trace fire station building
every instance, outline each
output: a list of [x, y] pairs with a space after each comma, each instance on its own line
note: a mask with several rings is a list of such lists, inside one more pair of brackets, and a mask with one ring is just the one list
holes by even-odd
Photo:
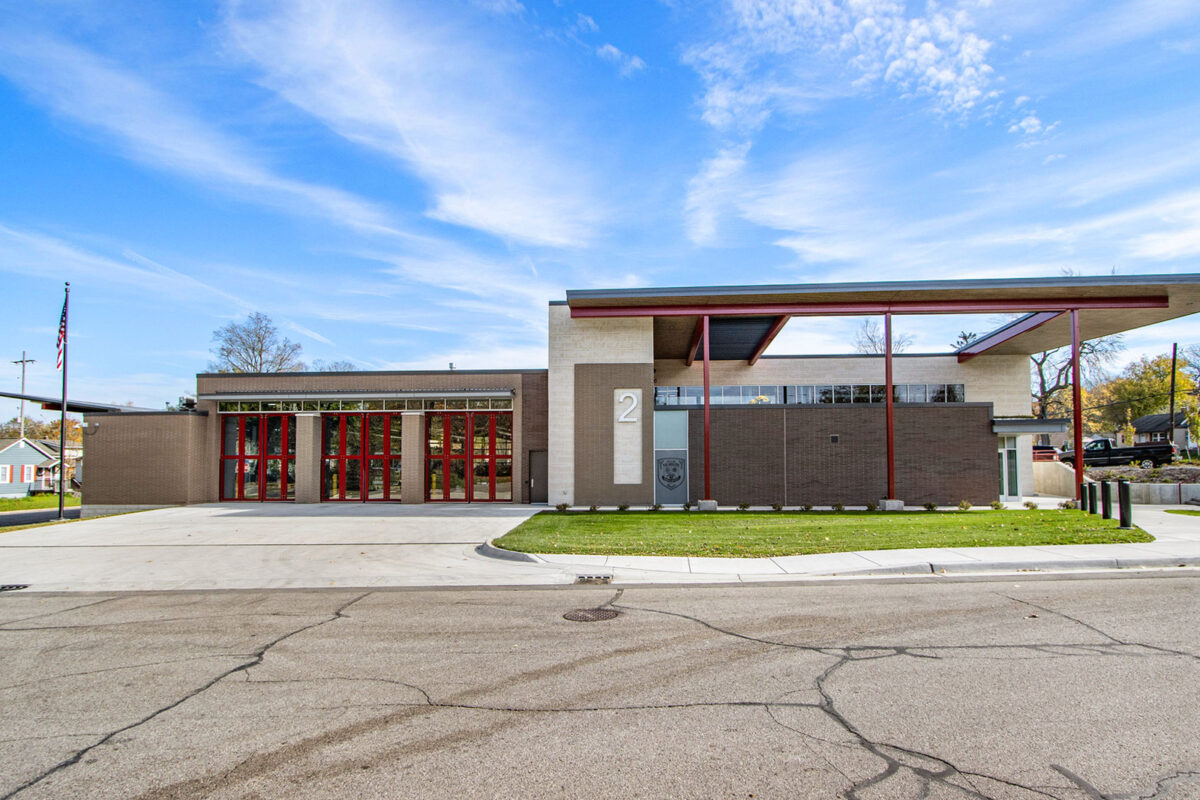
[[[863, 506], [868, 502], [979, 504], [1032, 494], [1032, 436], [1071, 428], [1070, 420], [1036, 420], [1031, 417], [1029, 355], [1200, 312], [1200, 275], [1173, 275], [568, 291], [548, 308], [548, 369], [197, 375], [195, 409], [176, 412], [86, 412], [84, 514], [194, 503], [564, 503], [575, 506], [700, 503]], [[763, 351], [795, 316], [878, 315], [890, 344], [892, 318], [903, 314], [1009, 313], [1012, 321], [954, 352], [915, 354], [766, 356]]]

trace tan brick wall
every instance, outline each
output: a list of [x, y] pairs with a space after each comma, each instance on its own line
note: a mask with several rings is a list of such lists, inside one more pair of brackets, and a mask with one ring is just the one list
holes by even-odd
[[[84, 505], [167, 505], [206, 502], [205, 483], [202, 477], [207, 455], [205, 429], [212, 418], [198, 414], [178, 413], [155, 413], [151, 414], [86, 414], [85, 446], [86, 460], [83, 500]], [[215, 463], [210, 466], [215, 475]]]
[[[549, 504], [575, 503], [575, 476], [576, 456], [575, 433], [575, 365], [607, 363], [649, 364], [653, 362], [653, 326], [651, 318], [613, 319], [572, 319], [566, 305], [551, 305], [549, 309], [549, 373], [548, 382], [549, 422], [548, 426], [549, 440], [548, 468], [549, 474]], [[606, 401], [611, 404], [611, 392]]]

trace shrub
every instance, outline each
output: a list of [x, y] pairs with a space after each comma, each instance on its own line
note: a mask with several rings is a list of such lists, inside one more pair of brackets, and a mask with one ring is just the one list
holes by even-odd
[[779, 503], [772, 504], [772, 509], [777, 512], [782, 512], [783, 508], [783, 505]]
[[878, 510], [878, 505], [875, 501], [871, 501], [866, 504], [866, 510], [869, 512], [874, 512]]
[[747, 511], [750, 507], [750, 503], [739, 503], [737, 507], [739, 511]]
[[959, 511], [967, 511], [972, 508], [972, 504], [967, 500], [963, 498], [958, 505]]
[[569, 509], [569, 504], [565, 503], [558, 503], [555, 507], [558, 512], [565, 512]]
[[840, 503], [834, 503], [831, 507], [833, 511], [838, 512], [844, 511], [844, 505]]
[[803, 510], [807, 512], [808, 511], [812, 511], [814, 506], [810, 503], [807, 503], [802, 506]]
[[629, 508], [629, 503], [622, 503], [617, 506], [617, 510], [621, 512], [626, 512]]
[[662, 510], [662, 504], [656, 503], [649, 507], [649, 511], [656, 512]]
[[1026, 509], [1033, 510], [1037, 510], [1039, 506], [1036, 502], [1027, 500], [1023, 504]]
[[937, 510], [937, 504], [933, 502], [928, 502], [922, 505], [926, 511], [933, 512]]
[[1066, 510], [1076, 509], [1077, 507], [1076, 501], [1072, 499], [1068, 499], [1059, 503], [1059, 508]]
[[594, 504], [588, 507], [590, 512], [594, 512], [598, 511], [598, 506]]
[[1004, 510], [1004, 505], [1000, 500], [995, 500], [990, 503], [990, 507], [994, 510]]

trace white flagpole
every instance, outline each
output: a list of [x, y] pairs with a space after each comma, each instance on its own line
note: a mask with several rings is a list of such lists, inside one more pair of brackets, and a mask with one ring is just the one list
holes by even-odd
[[65, 422], [67, 410], [67, 363], [68, 341], [67, 333], [69, 294], [69, 281], [65, 286], [64, 304], [60, 326], [60, 342], [62, 377], [62, 389], [59, 444], [59, 479], [58, 483], [59, 499], [58, 520], [65, 519], [64, 507], [65, 503], [65, 491], [64, 484], [66, 476], [65, 465]]

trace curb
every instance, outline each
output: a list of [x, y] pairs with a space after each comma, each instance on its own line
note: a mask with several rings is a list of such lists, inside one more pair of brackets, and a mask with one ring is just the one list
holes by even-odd
[[475, 547], [475, 552], [480, 555], [485, 557], [511, 561], [534, 563], [543, 563], [538, 559], [528, 554], [508, 550], [496, 547], [491, 539]]
[[[786, 573], [797, 578], [814, 577], [847, 577], [997, 573], [1043, 572], [1052, 571], [1091, 570], [1154, 569], [1178, 567], [1200, 567], [1200, 556], [1145, 556], [1147, 557], [1073, 559], [1053, 561], [989, 562], [920, 562], [904, 565], [872, 567], [823, 572], [819, 571]], [[498, 548], [489, 540], [474, 549], [479, 555], [491, 558], [530, 563], [546, 563], [533, 555]], [[565, 570], [584, 570], [590, 574], [596, 571], [595, 565], [557, 564]], [[755, 574], [724, 573], [710, 573], [715, 577], [737, 575], [743, 580], [754, 581]], [[604, 569], [605, 573], [612, 574], [613, 569]], [[642, 569], [638, 567], [625, 567], [621, 569]], [[709, 573], [681, 573], [692, 575]]]

